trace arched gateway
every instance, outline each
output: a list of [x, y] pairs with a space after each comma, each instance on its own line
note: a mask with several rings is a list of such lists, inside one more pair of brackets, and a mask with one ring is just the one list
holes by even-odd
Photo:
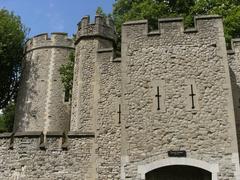
[[141, 179], [142, 180], [217, 180], [217, 174], [219, 170], [218, 164], [211, 164], [200, 160], [188, 158], [168, 158], [161, 160], [152, 162], [147, 164], [141, 165], [138, 166], [138, 173]]
[[210, 172], [200, 168], [190, 166], [180, 165], [175, 165], [171, 166], [168, 166], [159, 168], [149, 172], [146, 175], [146, 180], [210, 180], [212, 179], [211, 175], [212, 176]]

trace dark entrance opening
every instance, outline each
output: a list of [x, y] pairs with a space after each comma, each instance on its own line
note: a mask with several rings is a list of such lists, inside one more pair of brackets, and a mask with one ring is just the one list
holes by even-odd
[[159, 168], [151, 171], [146, 174], [146, 180], [212, 180], [210, 172], [200, 168], [190, 166], [180, 165], [175, 165], [173, 166], [168, 166]]

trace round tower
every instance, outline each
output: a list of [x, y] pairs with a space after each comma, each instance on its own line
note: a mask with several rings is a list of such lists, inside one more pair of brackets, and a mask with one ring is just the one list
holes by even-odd
[[22, 66], [23, 70], [21, 82], [17, 100], [14, 129], [16, 131], [44, 131], [45, 133], [48, 131], [65, 131], [69, 130], [70, 112], [70, 104], [65, 96], [67, 94], [64, 90], [60, 77], [59, 68], [68, 61], [69, 53], [74, 50], [73, 40], [69, 38], [66, 33], [52, 33], [50, 38], [47, 34], [41, 34], [34, 37], [26, 42], [26, 51], [24, 60]]

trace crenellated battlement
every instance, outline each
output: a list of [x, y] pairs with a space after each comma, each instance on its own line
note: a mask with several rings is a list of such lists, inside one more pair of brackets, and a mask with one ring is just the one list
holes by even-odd
[[149, 36], [156, 35], [161, 35], [168, 34], [166, 35], [173, 34], [194, 33], [206, 31], [210, 30], [206, 27], [212, 28], [209, 24], [208, 20], [209, 21], [216, 21], [217, 24], [217, 20], [222, 18], [221, 16], [215, 15], [208, 15], [204, 16], [195, 16], [194, 19], [194, 27], [192, 28], [185, 29], [184, 26], [184, 19], [180, 17], [176, 18], [167, 18], [159, 19], [158, 22], [158, 29], [150, 32], [149, 29], [148, 20], [130, 21], [123, 24], [123, 30], [124, 32], [124, 28], [129, 29], [129, 27], [131, 27], [136, 35], [138, 34], [149, 35]]
[[32, 38], [28, 40], [27, 39], [26, 46], [26, 52], [28, 52], [36, 49], [43, 48], [55, 47], [64, 48], [69, 48], [74, 49], [74, 42], [72, 38], [68, 37], [68, 34], [66, 33], [58, 32], [54, 32], [50, 34], [52, 35], [50, 36], [46, 33], [41, 34], [37, 35]]
[[115, 28], [113, 22], [114, 21], [110, 18], [105, 18], [99, 15], [97, 15], [96, 14], [94, 23], [91, 24], [90, 21], [90, 17], [88, 16], [84, 16], [80, 22], [78, 24], [77, 39], [76, 43], [81, 39], [83, 38], [95, 36], [101, 37], [107, 39], [111, 39], [109, 40], [115, 41], [116, 37]]
[[33, 131], [35, 132], [24, 132], [8, 133], [4, 133], [0, 134], [0, 140], [1, 148], [3, 148], [7, 150], [12, 150], [22, 148], [29, 149], [37, 149], [41, 150], [52, 149], [66, 150], [69, 149], [69, 142], [73, 139], [91, 139], [95, 137], [94, 133], [88, 133], [72, 132], [65, 133], [63, 132], [55, 131], [47, 132], [44, 136], [43, 132], [37, 131]]
[[231, 49], [227, 51], [228, 55], [236, 54], [235, 53], [237, 49], [238, 53], [240, 49], [240, 38], [234, 38], [236, 39], [232, 39], [231, 42]]

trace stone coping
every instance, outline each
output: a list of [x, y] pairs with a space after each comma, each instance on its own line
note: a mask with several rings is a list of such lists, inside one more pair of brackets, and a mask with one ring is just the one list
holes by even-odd
[[[42, 34], [38, 34], [34, 36], [33, 37], [33, 38], [37, 37], [44, 36], [48, 36], [48, 33], [40, 33]], [[32, 38], [27, 39], [29, 40], [32, 39]]]
[[98, 53], [102, 53], [113, 52], [114, 49], [112, 48], [101, 48], [103, 49], [98, 49], [97, 51]]
[[51, 131], [46, 133], [46, 137], [62, 137], [63, 135], [63, 131]]
[[231, 48], [230, 46], [231, 50], [230, 48], [227, 52], [228, 55], [232, 55], [235, 54], [235, 46], [238, 45], [239, 47], [240, 39], [240, 38], [235, 38], [231, 40]]
[[68, 33], [64, 32], [53, 32], [50, 34], [54, 34], [61, 35], [68, 36]]
[[222, 16], [218, 15], [199, 15], [201, 16], [197, 16], [193, 17], [197, 20], [198, 19], [215, 19], [222, 18]]
[[9, 138], [14, 134], [12, 133], [1, 133], [0, 136], [0, 138]]
[[70, 138], [76, 138], [80, 137], [78, 138], [83, 137], [89, 137], [90, 139], [90, 137], [94, 138], [95, 137], [95, 133], [91, 132], [83, 132], [75, 131], [71, 131], [69, 132], [68, 132], [67, 136]]
[[[186, 28], [188, 29], [184, 29], [184, 33], [196, 33], [199, 31], [195, 28]], [[158, 36], [162, 34], [158, 31], [160, 30], [156, 30], [154, 31], [147, 32], [149, 33], [146, 35], [151, 36]]]
[[186, 33], [195, 33], [199, 31], [195, 28], [188, 28], [183, 31]]
[[26, 51], [25, 54], [37, 49], [53, 48], [59, 48], [70, 49], [75, 50], [75, 47], [68, 46], [54, 45], [49, 45], [51, 46], [46, 45], [44, 46], [42, 46], [36, 47]]
[[44, 36], [46, 37], [46, 40], [50, 40], [51, 39], [51, 35], [55, 35], [66, 36], [66, 38], [71, 39], [73, 38], [68, 37], [68, 33], [64, 32], [52, 32], [51, 31], [50, 36], [49, 38], [49, 33], [44, 33], [38, 34], [34, 36], [33, 37], [28, 39], [28, 40], [39, 37]]
[[116, 58], [114, 58], [113, 57], [112, 62], [121, 62], [122, 60], [122, 58], [120, 57]]
[[[205, 19], [215, 19], [222, 18], [222, 16], [218, 15], [202, 15], [200, 16], [194, 16], [195, 21], [196, 20]], [[176, 22], [180, 21], [179, 22], [183, 21], [183, 18], [181, 17], [175, 17], [171, 18], [164, 18], [158, 19], [158, 22]], [[123, 23], [123, 26], [128, 25], [146, 24], [149, 22], [146, 20], [137, 20], [135, 21], [130, 21]]]
[[20, 138], [23, 137], [30, 137], [28, 138], [36, 137], [40, 137], [42, 133], [41, 131], [30, 131], [26, 132], [18, 132], [14, 133], [14, 137]]
[[130, 21], [123, 23], [123, 26], [128, 25], [142, 24], [145, 24], [149, 22], [146, 20], [137, 20], [135, 21]]
[[[13, 136], [15, 138], [22, 138], [26, 137], [31, 138], [37, 138], [41, 137], [42, 134], [43, 136], [43, 132], [41, 131], [27, 131], [25, 132], [17, 132], [13, 133], [13, 132], [0, 133], [0, 139], [7, 138], [11, 138]], [[70, 132], [66, 132], [66, 136], [70, 138], [93, 138], [95, 137], [95, 133], [93, 132], [86, 132], [72, 131], [68, 131]], [[64, 136], [64, 132], [62, 131], [50, 131], [46, 133], [46, 137], [62, 137]]]
[[230, 55], [236, 54], [235, 53], [235, 51], [233, 50], [227, 50], [227, 54]]
[[181, 22], [185, 19], [182, 17], [176, 17], [174, 18], [164, 18], [158, 19], [158, 22], [177, 22], [180, 21]]
[[154, 30], [156, 31], [151, 31], [146, 35], [151, 36], [160, 35], [160, 34], [159, 30]]

